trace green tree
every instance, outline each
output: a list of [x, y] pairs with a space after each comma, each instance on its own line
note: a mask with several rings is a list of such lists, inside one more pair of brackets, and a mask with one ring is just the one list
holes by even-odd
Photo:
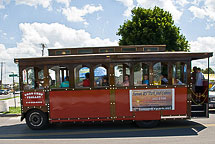
[[158, 7], [154, 7], [154, 9], [146, 9], [139, 7], [132, 9], [132, 19], [130, 20], [125, 21], [123, 25], [120, 25], [120, 27], [118, 30], [117, 35], [121, 36], [121, 38], [119, 41], [119, 45], [156, 45], [165, 44], [166, 46], [166, 50], [169, 51], [189, 51], [189, 46], [188, 42], [185, 37], [181, 34], [180, 33], [180, 28], [174, 25], [174, 22], [170, 13]]
[[[208, 74], [208, 68], [204, 69], [206, 70], [202, 69], [201, 71], [203, 72], [201, 73]], [[213, 69], [211, 68], [209, 68], [209, 74], [214, 74], [215, 73]]]

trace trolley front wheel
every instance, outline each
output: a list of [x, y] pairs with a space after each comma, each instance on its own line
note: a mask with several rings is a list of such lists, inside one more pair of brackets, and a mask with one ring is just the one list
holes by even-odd
[[28, 127], [34, 130], [38, 130], [46, 128], [48, 125], [48, 118], [47, 114], [39, 110], [35, 109], [32, 110], [28, 112], [27, 111], [26, 118], [26, 122], [28, 126]]

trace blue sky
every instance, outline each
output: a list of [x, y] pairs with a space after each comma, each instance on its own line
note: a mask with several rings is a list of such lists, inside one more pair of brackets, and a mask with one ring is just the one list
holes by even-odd
[[[22, 57], [41, 56], [41, 50], [40, 43], [46, 43], [48, 48], [63, 47], [105, 46], [118, 45], [118, 41], [120, 38], [116, 33], [120, 25], [122, 25], [124, 21], [131, 18], [131, 9], [138, 6], [145, 8], [152, 8], [157, 5], [172, 14], [176, 25], [181, 28], [181, 33], [185, 35], [191, 46], [191, 51], [215, 51], [215, 1], [213, 0], [0, 0], [0, 60], [5, 62], [4, 72], [17, 71], [17, 66], [13, 62], [13, 57]], [[203, 67], [207, 66], [200, 60], [192, 64]], [[213, 68], [215, 68], [215, 58], [212, 58], [210, 63]]]

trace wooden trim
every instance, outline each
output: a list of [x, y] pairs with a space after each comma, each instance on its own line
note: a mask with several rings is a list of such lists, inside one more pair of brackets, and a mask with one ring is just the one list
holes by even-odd
[[109, 77], [108, 75], [109, 79], [109, 83], [110, 87], [114, 85], [115, 87], [115, 77], [114, 70], [115, 64], [113, 64], [111, 63], [109, 67]]
[[47, 66], [44, 66], [43, 73], [44, 71], [44, 88], [49, 86], [49, 74]]
[[135, 64], [133, 63], [132, 62], [130, 68], [129, 66], [130, 72], [130, 77], [129, 82], [129, 86], [133, 87], [134, 85], [134, 68]]
[[168, 63], [168, 84], [170, 85], [174, 84], [172, 82], [173, 80], [173, 76], [172, 78], [173, 72], [173, 64], [172, 63]]
[[152, 86], [153, 83], [154, 75], [153, 71], [153, 67], [154, 63], [150, 63], [149, 66], [149, 82]]
[[116, 104], [115, 97], [115, 90], [114, 89], [110, 89], [110, 111], [111, 119], [115, 119], [116, 115], [116, 111], [115, 102]]
[[70, 65], [69, 70], [69, 86], [70, 88], [74, 88], [75, 86], [75, 78], [74, 69], [74, 65]]
[[96, 65], [90, 65], [89, 69], [90, 67], [90, 88], [94, 88], [94, 66]]
[[192, 89], [191, 74], [191, 61], [187, 62], [187, 83], [188, 87], [187, 92], [187, 114], [190, 118], [191, 116], [191, 110], [192, 98], [192, 94], [190, 90], [191, 89]]

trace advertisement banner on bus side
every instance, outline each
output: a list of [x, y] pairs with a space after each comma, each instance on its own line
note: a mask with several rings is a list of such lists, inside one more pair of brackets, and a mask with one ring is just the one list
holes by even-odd
[[130, 111], [146, 111], [165, 110], [175, 110], [175, 91], [172, 87], [172, 89], [156, 89], [138, 90], [130, 90]]

